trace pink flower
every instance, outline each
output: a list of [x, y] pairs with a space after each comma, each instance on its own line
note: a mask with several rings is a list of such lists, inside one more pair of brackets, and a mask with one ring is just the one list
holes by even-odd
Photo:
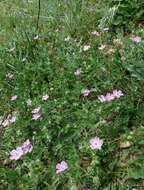
[[58, 174], [66, 170], [67, 168], [68, 170], [68, 166], [67, 162], [63, 161], [59, 163], [56, 165], [56, 174]]
[[113, 94], [107, 93], [105, 97], [106, 101], [109, 101], [107, 102], [114, 100], [115, 98]]
[[48, 95], [44, 95], [42, 98], [43, 101], [47, 101], [49, 98], [49, 96]]
[[32, 105], [32, 101], [33, 100], [29, 99], [26, 101], [27, 105], [27, 106], [31, 106]]
[[40, 119], [41, 115], [38, 113], [32, 115], [32, 120], [36, 120]]
[[41, 108], [42, 107], [38, 107], [32, 110], [32, 120], [36, 120], [40, 119], [41, 115], [40, 116], [39, 112]]
[[38, 107], [32, 110], [33, 115], [34, 114], [39, 113], [39, 112], [41, 108], [39, 107]]
[[106, 96], [102, 95], [98, 96], [98, 98], [100, 101], [101, 102], [109, 102], [117, 98], [119, 98], [124, 95], [121, 90], [113, 90], [113, 92], [111, 93], [107, 93]]
[[29, 140], [29, 139], [25, 141], [22, 146], [23, 154], [26, 154], [32, 152], [33, 147], [30, 141]]
[[105, 96], [104, 95], [100, 95], [99, 97], [98, 95], [98, 99], [102, 102], [105, 102], [106, 100]]
[[17, 95], [15, 95], [11, 97], [11, 101], [15, 101], [17, 99]]
[[23, 151], [21, 147], [17, 147], [16, 150], [12, 150], [10, 153], [10, 160], [16, 160], [21, 159], [19, 158], [23, 155]]
[[102, 140], [97, 137], [93, 138], [90, 140], [90, 148], [93, 150], [101, 150], [103, 144], [103, 140]]
[[74, 73], [75, 76], [80, 76], [81, 72], [81, 71], [80, 67], [79, 69], [77, 69]]
[[18, 147], [10, 152], [10, 160], [18, 160], [19, 159], [24, 155], [31, 152], [33, 148], [33, 147], [30, 141], [29, 140], [29, 139], [25, 141], [21, 147]]
[[100, 37], [100, 33], [96, 31], [92, 31], [94, 32], [91, 32], [91, 34], [98, 37], [99, 35]]
[[124, 95], [121, 90], [115, 90], [114, 89], [113, 94], [116, 98], [119, 98]]
[[91, 46], [89, 45], [84, 45], [83, 50], [84, 51], [85, 51], [89, 50]]
[[140, 38], [142, 37], [136, 36], [134, 37], [132, 37], [131, 40], [136, 43], [140, 43], [142, 39]]
[[85, 97], [89, 96], [91, 91], [88, 89], [84, 89], [86, 90], [82, 90], [81, 92], [84, 97]]

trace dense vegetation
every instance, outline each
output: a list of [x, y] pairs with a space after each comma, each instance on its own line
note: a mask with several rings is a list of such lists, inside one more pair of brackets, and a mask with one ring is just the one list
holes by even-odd
[[136, 0], [65, 0], [61, 1], [55, 0], [41, 0], [40, 18], [38, 23], [38, 0], [0, 0], [0, 7], [0, 91], [1, 102], [0, 109], [0, 190], [125, 190], [144, 190], [144, 184], [144, 137], [144, 38], [144, 1]]

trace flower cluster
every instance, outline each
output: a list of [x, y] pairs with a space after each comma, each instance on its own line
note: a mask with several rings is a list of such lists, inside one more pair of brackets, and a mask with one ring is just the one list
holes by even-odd
[[103, 95], [98, 96], [98, 98], [100, 101], [101, 102], [109, 102], [117, 98], [119, 98], [124, 95], [121, 90], [113, 90], [113, 92], [111, 93], [107, 93], [105, 96]]
[[29, 140], [29, 139], [25, 141], [22, 145], [23, 146], [18, 147], [10, 152], [10, 160], [18, 160], [24, 155], [28, 153], [32, 152], [33, 147], [30, 141]]
[[[93, 150], [101, 150], [102, 149], [103, 141], [103, 140], [97, 137], [95, 137], [91, 139], [89, 143], [90, 143], [90, 148]], [[57, 163], [56, 168], [56, 174], [59, 174], [63, 172], [68, 169], [68, 165], [66, 161], [62, 161], [59, 163]]]
[[[20, 146], [10, 152], [10, 160], [19, 160], [22, 156], [32, 152], [33, 147], [29, 139], [28, 139], [21, 145], [23, 146]], [[90, 141], [90, 148], [93, 150], [101, 150], [101, 148], [102, 150], [103, 140], [97, 137], [93, 138]], [[59, 174], [63, 172], [68, 169], [68, 163], [66, 161], [62, 161], [56, 164], [56, 174]]]

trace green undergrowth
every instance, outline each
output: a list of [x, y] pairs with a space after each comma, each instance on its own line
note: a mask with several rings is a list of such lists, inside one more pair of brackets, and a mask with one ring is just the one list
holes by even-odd
[[[38, 4], [37, 0], [27, 1], [8, 0], [10, 1], [0, 1], [0, 7], [1, 11], [0, 18], [0, 90], [1, 103], [0, 108], [0, 151], [0, 190], [116, 190], [144, 190], [144, 162], [143, 158], [144, 152], [144, 139], [143, 141], [144, 132], [144, 31], [142, 25], [131, 27], [127, 35], [123, 29], [115, 30], [114, 26], [107, 22], [108, 25], [103, 25], [105, 17], [105, 10], [110, 9], [108, 1], [90, 0], [91, 1], [73, 0], [68, 1], [48, 0], [41, 1], [41, 9], [40, 18], [37, 31], [37, 22]], [[20, 145], [29, 138], [33, 146], [33, 151], [15, 162], [9, 159], [10, 152]], [[98, 98], [101, 95], [106, 95], [109, 91], [110, 93], [115, 89], [121, 90], [124, 95], [118, 99], [108, 102], [100, 102]], [[89, 142], [93, 137], [98, 137], [103, 140], [103, 145], [101, 150], [91, 150]], [[58, 175], [56, 173], [56, 164], [64, 159], [68, 164], [68, 169]], [[36, 121], [32, 120], [32, 110], [40, 106], [41, 119]], [[3, 126], [3, 122], [7, 119], [8, 115], [12, 115], [16, 112], [16, 121], [8, 126]], [[131, 40], [132, 36], [138, 36], [142, 39], [140, 43], [136, 43]], [[84, 98], [82, 92], [85, 88], [91, 90], [90, 95]], [[42, 95], [49, 94], [49, 98], [46, 102], [42, 100]], [[80, 76], [75, 76], [75, 71], [80, 68], [81, 70]], [[5, 76], [10, 72], [14, 77], [10, 80]], [[32, 99], [32, 106], [27, 106], [27, 99]], [[99, 32], [100, 36], [95, 36], [90, 33], [94, 31]], [[16, 101], [11, 101], [11, 96], [17, 95]], [[91, 47], [86, 51], [83, 51], [86, 44]], [[99, 48], [103, 45], [105, 45], [104, 49]], [[103, 27], [109, 27], [108, 31]]]

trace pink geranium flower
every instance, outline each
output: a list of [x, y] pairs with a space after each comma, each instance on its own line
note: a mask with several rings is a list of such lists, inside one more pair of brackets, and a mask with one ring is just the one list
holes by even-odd
[[32, 110], [32, 114], [34, 114], [39, 113], [39, 112], [41, 108], [42, 107], [38, 107]]
[[59, 163], [56, 165], [56, 174], [58, 174], [62, 172], [63, 172], [68, 169], [68, 165], [67, 162], [63, 161]]
[[140, 38], [142, 37], [136, 36], [134, 37], [132, 37], [131, 40], [136, 43], [140, 43], [142, 39]]
[[16, 149], [11, 151], [10, 154], [10, 160], [16, 160], [20, 159], [23, 154], [23, 151], [21, 147], [17, 147]]
[[98, 96], [98, 98], [100, 101], [101, 102], [109, 102], [117, 98], [117, 99], [124, 95], [121, 90], [113, 90], [113, 92], [111, 93], [107, 93], [105, 96], [103, 95]]
[[38, 107], [32, 110], [32, 120], [37, 120], [41, 118], [41, 114], [39, 112], [41, 108], [42, 107]]
[[25, 141], [22, 146], [23, 154], [26, 154], [32, 152], [33, 147], [29, 139]]
[[17, 99], [17, 95], [15, 95], [11, 97], [11, 101], [15, 101]]
[[114, 97], [119, 98], [124, 95], [122, 91], [120, 90], [113, 90], [113, 93]]
[[18, 147], [10, 152], [10, 160], [18, 160], [19, 159], [24, 155], [31, 152], [33, 148], [33, 147], [30, 141], [29, 140], [29, 139], [25, 141], [22, 146]]
[[86, 90], [82, 90], [81, 92], [84, 97], [85, 97], [89, 96], [91, 91], [88, 89], [84, 89]]
[[38, 113], [32, 115], [32, 120], [36, 120], [40, 119], [41, 115]]
[[42, 96], [42, 100], [45, 101], [46, 101], [50, 98], [49, 97], [46, 93], [46, 95]]
[[101, 150], [103, 144], [103, 140], [102, 140], [97, 137], [93, 138], [90, 140], [90, 148], [93, 150]]
[[115, 98], [113, 94], [107, 93], [105, 97], [105, 100], [108, 102], [114, 100]]
[[106, 100], [105, 96], [104, 95], [100, 95], [99, 97], [98, 95], [98, 99], [102, 102], [105, 102]]

